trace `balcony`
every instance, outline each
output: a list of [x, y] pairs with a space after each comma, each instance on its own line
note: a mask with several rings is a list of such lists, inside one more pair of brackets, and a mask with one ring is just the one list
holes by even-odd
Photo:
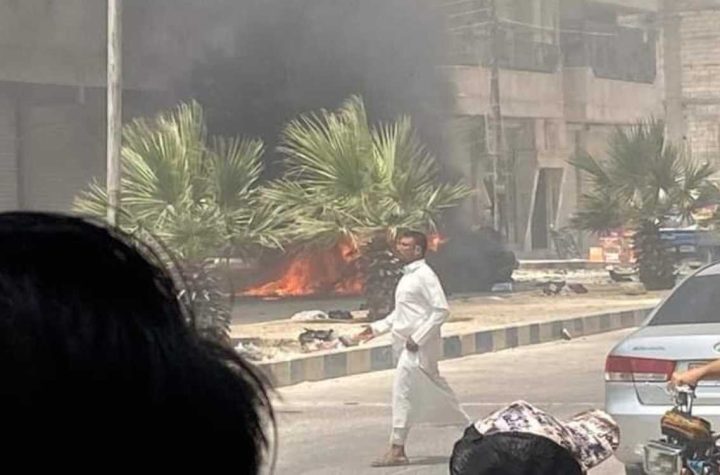
[[657, 74], [657, 36], [655, 32], [632, 28], [586, 22], [571, 22], [563, 25], [563, 32], [561, 36], [561, 46], [563, 53], [565, 67], [590, 67], [597, 78], [610, 79], [651, 84], [655, 81]]
[[[501, 21], [499, 33], [501, 36], [499, 40], [498, 62], [501, 68], [513, 70], [551, 73], [556, 72], [560, 64], [560, 51], [558, 46], [554, 41], [553, 36], [524, 28], [520, 28], [508, 21]], [[492, 61], [491, 39], [486, 22], [483, 27], [473, 27], [461, 28], [453, 33], [450, 46], [451, 56], [450, 64], [468, 66], [484, 66], [489, 67]]]

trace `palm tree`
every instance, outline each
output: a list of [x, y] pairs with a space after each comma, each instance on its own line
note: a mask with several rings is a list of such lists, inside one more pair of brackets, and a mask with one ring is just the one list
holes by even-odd
[[[119, 217], [120, 226], [126, 231], [153, 237], [163, 242], [182, 265], [188, 286], [182, 295], [193, 304], [199, 330], [219, 339], [225, 339], [229, 331], [230, 310], [220, 291], [216, 276], [209, 270], [209, 259], [234, 256], [247, 257], [260, 248], [279, 247], [278, 230], [282, 224], [282, 216], [261, 201], [259, 183], [262, 170], [263, 143], [259, 140], [215, 137], [207, 138], [202, 108], [193, 101], [150, 119], [138, 119], [125, 126], [123, 133], [121, 210]], [[102, 216], [106, 213], [107, 197], [104, 187], [94, 182], [76, 198], [75, 208], [79, 213]]]
[[[403, 117], [394, 122], [371, 126], [361, 97], [354, 96], [347, 100], [338, 111], [321, 111], [304, 115], [289, 123], [282, 134], [279, 150], [286, 158], [286, 176], [267, 187], [266, 194], [270, 201], [293, 218], [290, 232], [295, 240], [306, 244], [328, 246], [346, 240], [365, 250], [366, 257], [372, 256], [374, 261], [365, 289], [390, 289], [390, 300], [394, 285], [388, 283], [377, 285], [382, 279], [392, 281], [397, 275], [397, 262], [393, 260], [387, 244], [401, 227], [435, 232], [442, 212], [455, 206], [470, 192], [463, 183], [441, 183], [439, 169], [435, 159], [418, 140], [409, 118]], [[387, 297], [378, 298], [368, 295], [369, 303], [376, 302], [370, 310], [371, 318], [378, 318], [387, 312]]]
[[675, 147], [666, 140], [664, 122], [657, 120], [650, 120], [638, 123], [627, 129], [617, 128], [610, 138], [608, 159], [600, 161], [588, 155], [580, 155], [571, 162], [578, 170], [582, 171], [590, 186], [589, 191], [582, 195], [578, 212], [574, 215], [573, 224], [577, 228], [594, 232], [601, 232], [620, 227], [627, 227], [635, 231], [634, 246], [636, 250], [641, 280], [648, 289], [671, 289], [676, 280], [675, 261], [661, 237], [660, 229], [671, 216], [677, 216], [687, 223], [696, 209], [718, 194], [718, 189], [709, 179], [716, 172], [709, 163], [699, 164], [683, 157]]

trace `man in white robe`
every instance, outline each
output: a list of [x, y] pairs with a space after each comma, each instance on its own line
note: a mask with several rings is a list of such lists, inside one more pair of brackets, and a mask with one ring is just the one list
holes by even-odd
[[373, 463], [374, 466], [404, 465], [408, 463], [405, 446], [409, 430], [413, 425], [421, 423], [442, 424], [469, 424], [469, 418], [461, 408], [453, 391], [439, 373], [438, 362], [442, 356], [441, 326], [449, 317], [449, 309], [445, 294], [437, 276], [424, 260], [427, 247], [427, 236], [418, 232], [408, 231], [399, 235], [396, 245], [397, 253], [406, 264], [395, 292], [395, 307], [392, 313], [382, 320], [376, 322], [359, 335], [358, 339], [369, 339], [388, 332], [393, 334], [393, 356], [397, 364], [393, 383], [392, 406], [392, 431], [389, 451], [383, 458]]

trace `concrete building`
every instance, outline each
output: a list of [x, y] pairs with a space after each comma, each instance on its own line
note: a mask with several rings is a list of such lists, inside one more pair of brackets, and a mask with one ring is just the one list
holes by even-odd
[[[516, 250], [540, 255], [551, 251], [550, 229], [566, 226], [582, 191], [582, 182], [567, 161], [578, 152], [602, 156], [612, 129], [652, 115], [667, 116], [670, 135], [695, 159], [720, 161], [720, 29], [720, 0], [496, 0], [499, 31], [500, 90], [507, 168], [506, 232]], [[93, 177], [105, 176], [105, 3], [97, 0], [0, 0], [0, 209], [68, 210], [77, 191]], [[125, 118], [154, 111], [172, 86], [170, 80], [187, 72], [183, 69], [211, 49], [227, 49], [236, 26], [222, 20], [224, 0], [215, 0], [212, 8], [191, 0], [125, 0]], [[448, 19], [451, 56], [445, 69], [456, 88], [456, 113], [448, 130], [452, 164], [471, 181], [478, 194], [465, 205], [465, 221], [474, 224], [487, 223], [491, 163], [487, 151], [491, 79], [490, 0], [437, 0]]]
[[[501, 35], [500, 62], [500, 92], [508, 170], [505, 232], [514, 248], [527, 254], [542, 255], [551, 249], [550, 229], [566, 227], [582, 191], [582, 182], [567, 161], [576, 153], [586, 153], [601, 156], [605, 153], [607, 137], [614, 127], [626, 125], [643, 118], [663, 113], [663, 80], [657, 69], [661, 57], [655, 19], [658, 9], [655, 1], [537, 0], [496, 0], [499, 31]], [[490, 197], [487, 188], [492, 164], [486, 152], [486, 133], [490, 109], [490, 2], [486, 0], [445, 0], [454, 53], [448, 72], [457, 86], [457, 115], [450, 129], [453, 163], [469, 176], [478, 192], [473, 202], [466, 205], [466, 215], [477, 224], [486, 223]]]
[[682, 144], [688, 155], [699, 161], [709, 161], [720, 167], [720, 47], [720, 0], [664, 0], [664, 10], [661, 19], [665, 57], [664, 69], [666, 86], [667, 116], [670, 134], [674, 141]]

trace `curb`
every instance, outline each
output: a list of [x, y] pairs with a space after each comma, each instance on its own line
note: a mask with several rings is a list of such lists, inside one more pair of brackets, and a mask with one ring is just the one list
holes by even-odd
[[[651, 311], [652, 307], [626, 311], [577, 317], [496, 328], [466, 334], [443, 337], [443, 360], [550, 342], [563, 339], [563, 329], [567, 329], [574, 338], [608, 332], [641, 325]], [[258, 364], [257, 366], [268, 376], [275, 387], [282, 387], [308, 381], [318, 381], [394, 368], [391, 344], [381, 346], [353, 348], [333, 352], [299, 357], [286, 360]]]

